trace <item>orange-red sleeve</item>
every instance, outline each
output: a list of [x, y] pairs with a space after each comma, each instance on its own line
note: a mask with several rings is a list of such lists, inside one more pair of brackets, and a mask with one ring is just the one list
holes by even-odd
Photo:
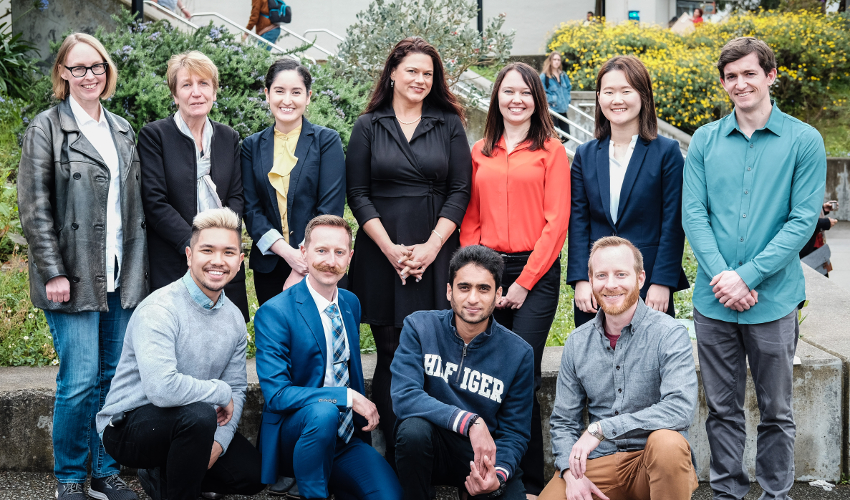
[[472, 165], [472, 188], [470, 200], [460, 229], [460, 243], [461, 247], [480, 244], [481, 240], [481, 221], [480, 198], [480, 187], [476, 176], [479, 165], [476, 156], [476, 149], [480, 146], [477, 144], [473, 146]]
[[525, 267], [516, 282], [525, 289], [531, 290], [537, 282], [549, 269], [559, 256], [566, 238], [568, 228], [570, 211], [570, 164], [563, 146], [554, 139], [550, 139], [545, 145], [550, 151], [546, 166], [543, 205], [543, 213], [546, 223], [540, 237], [537, 241]]

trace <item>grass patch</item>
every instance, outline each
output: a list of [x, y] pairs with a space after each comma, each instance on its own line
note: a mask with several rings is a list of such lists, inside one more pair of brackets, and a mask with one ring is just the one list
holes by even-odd
[[820, 132], [824, 140], [827, 156], [838, 157], [846, 157], [850, 156], [850, 127], [847, 126], [850, 121], [850, 88], [843, 88], [835, 93], [833, 99], [836, 107], [830, 112], [828, 116], [810, 124]]
[[501, 68], [494, 65], [489, 66], [471, 66], [469, 69], [494, 83], [497, 75]]

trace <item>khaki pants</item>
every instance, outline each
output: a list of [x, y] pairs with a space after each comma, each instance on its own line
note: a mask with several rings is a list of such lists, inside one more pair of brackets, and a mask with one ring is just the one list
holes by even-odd
[[[699, 484], [692, 463], [689, 443], [680, 433], [669, 430], [658, 430], [651, 433], [643, 451], [621, 452], [587, 461], [586, 476], [611, 500], [681, 500], [690, 499], [693, 492]], [[566, 484], [557, 471], [540, 496], [538, 500], [564, 500], [566, 496]]]

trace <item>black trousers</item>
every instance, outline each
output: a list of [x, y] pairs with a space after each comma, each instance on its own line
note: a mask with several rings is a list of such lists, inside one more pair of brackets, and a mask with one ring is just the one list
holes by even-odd
[[[585, 313], [578, 308], [574, 300], [574, 314], [575, 326], [576, 328], [592, 320], [596, 317], [596, 313]], [[667, 311], [665, 312], [670, 316], [675, 318], [674, 292], [671, 288]], [[641, 298], [645, 300], [645, 296], [641, 293]]]
[[379, 426], [385, 438], [386, 444], [385, 457], [392, 467], [395, 468], [395, 443], [392, 438], [396, 421], [396, 417], [393, 409], [390, 391], [392, 374], [390, 368], [395, 352], [399, 345], [401, 329], [393, 326], [387, 326], [371, 325], [372, 334], [376, 344], [377, 360], [372, 385], [372, 399], [378, 411], [380, 418]]
[[[278, 258], [278, 262], [274, 269], [269, 273], [261, 273], [254, 270], [253, 276], [258, 304], [260, 306], [273, 297], [282, 292], [284, 283], [291, 273], [291, 268], [284, 258]], [[338, 283], [339, 288], [347, 289], [348, 275], [346, 274]]]
[[[539, 495], [545, 485], [543, 469], [544, 465], [543, 434], [541, 413], [537, 393], [541, 386], [541, 362], [548, 335], [557, 310], [560, 284], [560, 260], [556, 260], [547, 272], [543, 275], [529, 292], [523, 305], [518, 309], [496, 309], [494, 316], [498, 322], [518, 335], [532, 346], [534, 354], [534, 393], [532, 411], [531, 436], [527, 451], [520, 464], [524, 474], [523, 479], [525, 490], [531, 495]], [[502, 277], [503, 294], [507, 294], [508, 289], [518, 278], [527, 262], [529, 251], [521, 254], [503, 255], [505, 263], [505, 270]]]
[[[470, 473], [470, 463], [473, 459], [474, 455], [469, 438], [437, 426], [422, 418], [412, 417], [403, 421], [399, 424], [396, 436], [396, 464], [404, 495], [404, 500], [431, 500], [432, 485], [451, 486], [462, 488], [467, 477]], [[507, 482], [505, 491], [498, 498], [502, 500], [525, 500], [521, 469], [517, 469]], [[482, 496], [473, 498], [487, 498], [487, 494]]]
[[[569, 124], [565, 121], [557, 117], [549, 115], [552, 117], [554, 126], [569, 134], [571, 134], [570, 128]], [[562, 115], [566, 116], [566, 112]], [[559, 138], [563, 138], [560, 135]]]
[[103, 434], [103, 444], [107, 452], [121, 464], [128, 467], [146, 469], [160, 468], [165, 484], [163, 495], [170, 500], [196, 500], [202, 491], [210, 491], [227, 494], [253, 495], [263, 490], [265, 486], [261, 481], [261, 454], [247, 439], [236, 432], [226, 452], [218, 458], [212, 468], [207, 469], [217, 426], [216, 413], [210, 404], [199, 402], [180, 407], [162, 408], [149, 404], [129, 412], [124, 422], [117, 427], [107, 426]]

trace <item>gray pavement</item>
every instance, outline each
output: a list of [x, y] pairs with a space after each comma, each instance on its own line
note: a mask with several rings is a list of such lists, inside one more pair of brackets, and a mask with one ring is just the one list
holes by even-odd
[[[55, 481], [51, 473], [45, 473], [0, 472], [0, 500], [45, 500], [54, 499]], [[846, 485], [837, 486], [833, 491], [827, 492], [820, 488], [810, 486], [806, 483], [798, 483], [791, 489], [791, 495], [796, 500], [834, 500], [843, 499], [850, 500], [850, 486]], [[691, 499], [698, 500], [710, 500], [711, 492], [707, 484], [702, 483]], [[264, 492], [253, 497], [231, 495], [227, 496], [227, 500], [245, 500], [252, 499], [261, 500], [280, 499]], [[148, 496], [144, 494], [135, 476], [129, 476], [124, 478], [139, 494], [140, 500], [149, 500]], [[440, 488], [438, 495], [438, 500], [455, 500], [456, 496], [453, 491], [447, 488]], [[756, 484], [745, 498], [749, 500], [756, 500], [762, 492]]]
[[833, 271], [829, 273], [829, 278], [834, 281], [846, 290], [850, 290], [850, 221], [839, 221], [834, 227], [824, 233], [826, 241], [830, 248], [831, 254], [831, 262], [833, 266]]

